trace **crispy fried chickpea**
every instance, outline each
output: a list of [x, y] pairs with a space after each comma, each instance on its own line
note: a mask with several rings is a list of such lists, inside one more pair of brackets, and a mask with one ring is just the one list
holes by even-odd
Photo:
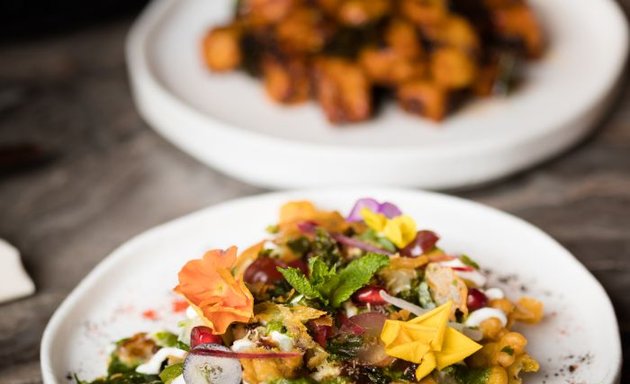
[[308, 66], [304, 59], [296, 58], [282, 58], [275, 56], [268, 56], [263, 59], [262, 66], [264, 85], [267, 93], [272, 99], [281, 103], [292, 104], [306, 101], [309, 97], [311, 92], [309, 72]]
[[515, 307], [513, 303], [509, 300], [504, 298], [503, 299], [499, 299], [491, 300], [488, 304], [488, 306], [494, 308], [498, 309], [502, 311], [508, 316], [512, 313]]
[[422, 47], [420, 42], [420, 38], [413, 24], [399, 18], [394, 18], [389, 24], [385, 30], [384, 35], [384, 39], [387, 45], [398, 54], [406, 58], [419, 58], [422, 54]]
[[322, 58], [315, 64], [315, 71], [316, 95], [329, 120], [334, 123], [354, 122], [368, 119], [372, 111], [372, 104], [371, 85], [367, 76], [359, 65], [347, 60], [335, 58]]
[[507, 384], [509, 383], [508, 378], [508, 374], [504, 368], [496, 366], [489, 368], [488, 378], [486, 383], [489, 384]]
[[240, 65], [242, 59], [240, 47], [240, 43], [241, 33], [239, 28], [233, 24], [228, 26], [220, 27], [211, 29], [203, 40], [203, 54], [206, 64], [211, 70], [219, 72], [232, 70], [236, 68]]
[[545, 43], [542, 29], [532, 9], [524, 4], [495, 9], [492, 13], [493, 22], [499, 34], [506, 39], [520, 39], [523, 43], [527, 56], [534, 58], [541, 57], [545, 47]]
[[356, 26], [364, 25], [382, 18], [384, 16], [391, 10], [391, 4], [390, 0], [345, 0], [338, 6], [337, 15], [340, 22], [347, 25]]
[[509, 379], [509, 384], [521, 384], [523, 380], [519, 377], [521, 372], [536, 372], [540, 369], [539, 363], [527, 354], [523, 354], [515, 359], [514, 363], [507, 368]]
[[483, 333], [485, 339], [489, 339], [493, 340], [498, 338], [503, 328], [501, 321], [494, 317], [492, 317], [485, 320], [480, 323], [480, 328]]
[[410, 113], [426, 117], [435, 121], [439, 121], [443, 119], [447, 113], [449, 100], [447, 91], [436, 83], [424, 80], [413, 80], [402, 84], [398, 87], [396, 93], [397, 99], [401, 107], [406, 111]]
[[544, 313], [544, 307], [543, 303], [538, 300], [530, 297], [522, 297], [518, 301], [514, 310], [511, 315], [514, 320], [523, 322], [531, 324], [535, 324], [541, 321], [543, 317]]
[[478, 351], [468, 358], [466, 361], [469, 366], [473, 368], [481, 368], [491, 366], [492, 364], [491, 362], [496, 350], [497, 343], [491, 342], [486, 344]]
[[461, 89], [472, 85], [476, 75], [477, 69], [477, 65], [470, 57], [460, 50], [452, 48], [440, 48], [432, 54], [430, 63], [431, 73], [436, 82], [443, 87], [447, 89]]
[[498, 342], [494, 355], [491, 361], [493, 365], [499, 365], [507, 368], [514, 363], [515, 359], [524, 353], [525, 348], [527, 341], [524, 336], [516, 332], [509, 332], [502, 336]]
[[400, 0], [400, 13], [404, 15], [415, 24], [422, 27], [423, 26], [435, 25], [444, 19], [448, 13], [448, 8], [445, 0]]

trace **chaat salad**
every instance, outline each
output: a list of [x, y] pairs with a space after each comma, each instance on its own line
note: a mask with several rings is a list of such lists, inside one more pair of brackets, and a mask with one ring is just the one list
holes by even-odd
[[[520, 384], [525, 373], [538, 371], [540, 364], [526, 351], [527, 339], [511, 327], [518, 322], [536, 324], [543, 318], [543, 303], [526, 296], [511, 302], [500, 288], [487, 286], [487, 277], [476, 262], [467, 256], [450, 254], [438, 246], [439, 236], [430, 230], [419, 230], [414, 219], [389, 202], [381, 203], [369, 197], [358, 200], [346, 218], [338, 212], [321, 210], [309, 201], [288, 202], [281, 207], [278, 223], [267, 228], [268, 237], [239, 253], [236, 247], [208, 251], [202, 258], [187, 262], [178, 273], [179, 284], [173, 290], [189, 304], [177, 334], [166, 331], [153, 334], [139, 333], [117, 342], [110, 356], [107, 374], [91, 384], [160, 384], [305, 384], [400, 383], [443, 384]], [[91, 383], [76, 378], [78, 384]]]

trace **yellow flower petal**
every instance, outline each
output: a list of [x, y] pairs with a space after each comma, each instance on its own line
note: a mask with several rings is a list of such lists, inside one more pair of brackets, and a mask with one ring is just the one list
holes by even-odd
[[415, 239], [417, 232], [415, 221], [408, 215], [404, 215], [393, 218], [387, 221], [383, 230], [384, 235], [398, 247], [402, 248]]
[[416, 379], [419, 381], [425, 377], [433, 371], [436, 367], [436, 356], [432, 353], [427, 353], [422, 360], [422, 362], [416, 371]]
[[363, 208], [360, 212], [360, 214], [363, 219], [368, 227], [378, 232], [382, 232], [384, 229], [388, 221], [387, 217], [382, 214], [376, 213], [367, 208]]
[[385, 345], [385, 351], [388, 355], [418, 364], [420, 364], [416, 372], [416, 378], [420, 380], [436, 368], [442, 369], [448, 366], [461, 361], [481, 348], [479, 344], [453, 329], [448, 327], [448, 323], [453, 303], [449, 301], [441, 306], [409, 321], [386, 320], [380, 335], [381, 339]]
[[463, 360], [477, 351], [481, 348], [481, 346], [453, 328], [447, 328], [442, 346], [442, 349], [440, 353], [436, 355], [437, 361], [437, 367], [441, 369]]

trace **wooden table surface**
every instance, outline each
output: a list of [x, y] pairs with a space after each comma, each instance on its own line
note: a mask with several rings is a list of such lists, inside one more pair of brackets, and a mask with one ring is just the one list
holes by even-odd
[[[72, 33], [0, 46], [0, 144], [36, 143], [45, 154], [43, 163], [21, 171], [0, 175], [0, 237], [9, 240], [23, 252], [24, 262], [37, 287], [37, 293], [32, 297], [0, 305], [0, 383], [20, 384], [41, 382], [39, 362], [39, 345], [43, 330], [53, 311], [76, 284], [108, 253], [130, 237], [156, 225], [211, 204], [265, 191], [234, 180], [202, 165], [163, 140], [140, 119], [131, 99], [123, 55], [123, 42], [131, 20], [123, 20]], [[619, 98], [596, 132], [579, 146], [536, 168], [493, 184], [466, 191], [454, 193], [512, 213], [538, 226], [561, 242], [600, 280], [611, 297], [618, 315], [625, 353], [630, 353], [630, 86], [623, 84]], [[623, 382], [630, 382], [630, 364], [625, 364]]]

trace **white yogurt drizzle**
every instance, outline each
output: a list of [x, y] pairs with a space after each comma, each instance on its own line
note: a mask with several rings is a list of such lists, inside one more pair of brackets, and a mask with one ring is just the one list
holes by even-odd
[[151, 375], [159, 374], [163, 362], [170, 357], [173, 357], [181, 359], [186, 358], [187, 352], [181, 349], [172, 347], [166, 347], [161, 349], [153, 355], [149, 361], [145, 363], [140, 365], [136, 368], [136, 372], [143, 374]]
[[499, 288], [490, 288], [484, 291], [484, 293], [488, 300], [492, 300], [501, 299], [505, 298], [505, 295], [503, 291]]
[[478, 327], [484, 321], [491, 318], [497, 318], [501, 323], [504, 327], [507, 323], [507, 318], [504, 312], [498, 309], [486, 307], [487, 308], [482, 308], [472, 312], [469, 315], [464, 324], [468, 327]]

